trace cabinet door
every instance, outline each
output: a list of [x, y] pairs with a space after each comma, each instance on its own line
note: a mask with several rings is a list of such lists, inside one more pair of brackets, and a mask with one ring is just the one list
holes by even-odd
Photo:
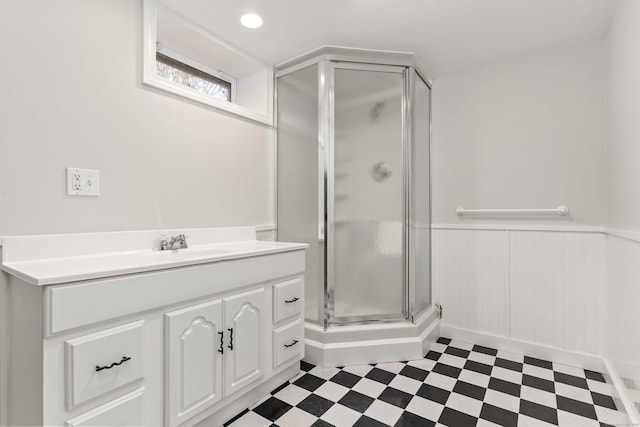
[[165, 413], [167, 425], [176, 425], [218, 401], [222, 398], [222, 355], [219, 351], [222, 345], [222, 300], [214, 300], [165, 314], [165, 340], [167, 383]]
[[227, 396], [264, 375], [264, 361], [265, 353], [264, 349], [265, 333], [265, 293], [263, 288], [252, 291], [232, 296], [224, 299], [225, 327], [225, 338], [226, 342], [224, 358], [225, 362], [225, 385], [224, 392]]

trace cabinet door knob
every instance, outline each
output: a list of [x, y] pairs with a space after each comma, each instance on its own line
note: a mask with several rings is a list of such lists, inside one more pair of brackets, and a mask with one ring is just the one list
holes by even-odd
[[296, 340], [293, 340], [291, 344], [284, 344], [284, 347], [289, 348], [295, 345], [300, 341]]
[[228, 345], [229, 350], [233, 350], [233, 328], [229, 328], [226, 330], [228, 330], [230, 334], [229, 337], [229, 347]]
[[120, 362], [115, 362], [108, 366], [96, 366], [95, 371], [98, 372], [102, 370], [107, 370], [120, 365], [132, 359], [130, 358], [132, 357], [123, 356]]
[[220, 347], [217, 351], [222, 354], [224, 353], [223, 342], [224, 333], [223, 331], [219, 331], [218, 333], [220, 336]]
[[296, 297], [290, 300], [285, 300], [284, 302], [289, 304], [292, 303], [293, 303], [299, 300], [301, 298]]

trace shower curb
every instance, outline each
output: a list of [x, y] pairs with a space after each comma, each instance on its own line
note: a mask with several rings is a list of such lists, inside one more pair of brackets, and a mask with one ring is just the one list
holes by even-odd
[[[434, 308], [425, 311], [414, 324], [410, 323], [402, 324], [343, 326], [337, 327], [332, 331], [327, 332], [318, 326], [310, 324], [305, 324], [305, 355], [303, 360], [318, 366], [331, 367], [368, 364], [421, 359], [428, 351], [433, 343], [440, 335], [440, 322]], [[377, 339], [363, 339], [371, 334], [378, 327], [386, 329], [380, 332], [381, 337]], [[341, 336], [341, 340], [335, 340], [336, 331]]]

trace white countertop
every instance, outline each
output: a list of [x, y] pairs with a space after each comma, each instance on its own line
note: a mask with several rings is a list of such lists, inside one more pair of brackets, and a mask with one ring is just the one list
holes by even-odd
[[[306, 248], [307, 244], [264, 241], [255, 241], [255, 230], [251, 227], [237, 228], [131, 232], [99, 233], [35, 236], [13, 236], [3, 238], [3, 257], [2, 270], [33, 285], [50, 285], [179, 267], [223, 261], [302, 249]], [[160, 251], [151, 247], [161, 234], [174, 235], [183, 233], [192, 236], [195, 244], [190, 244], [188, 249]], [[101, 252], [95, 248], [107, 247], [109, 252]], [[140, 247], [146, 236], [149, 240], [145, 247]], [[62, 245], [62, 249], [56, 250], [55, 245]]]

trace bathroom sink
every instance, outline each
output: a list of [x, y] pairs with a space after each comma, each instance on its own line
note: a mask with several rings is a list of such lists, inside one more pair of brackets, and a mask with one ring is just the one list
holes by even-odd
[[[307, 245], [281, 242], [255, 240], [255, 226], [229, 228], [176, 230], [152, 230], [125, 232], [30, 236], [2, 236], [2, 259], [0, 263], [0, 271], [4, 271], [34, 285], [51, 285], [167, 269], [230, 261], [247, 258], [305, 249]], [[174, 247], [187, 246], [181, 249], [169, 250], [159, 250], [160, 246]], [[191, 236], [182, 235], [187, 230]]]
[[206, 246], [200, 247], [196, 247], [161, 251], [142, 252], [142, 256], [152, 262], [159, 262], [163, 264], [167, 262], [197, 261], [201, 260], [217, 258], [233, 252], [231, 249], [226, 248]]
[[181, 249], [176, 252], [183, 254], [187, 256], [216, 256], [226, 254], [232, 252], [230, 249], [225, 248], [203, 247], [191, 247], [193, 248]]
[[182, 249], [159, 251], [146, 252], [145, 255], [153, 259], [164, 261], [168, 260], [183, 261], [193, 259], [211, 258], [221, 256], [232, 252], [230, 249], [217, 247], [206, 247], [194, 247]]

